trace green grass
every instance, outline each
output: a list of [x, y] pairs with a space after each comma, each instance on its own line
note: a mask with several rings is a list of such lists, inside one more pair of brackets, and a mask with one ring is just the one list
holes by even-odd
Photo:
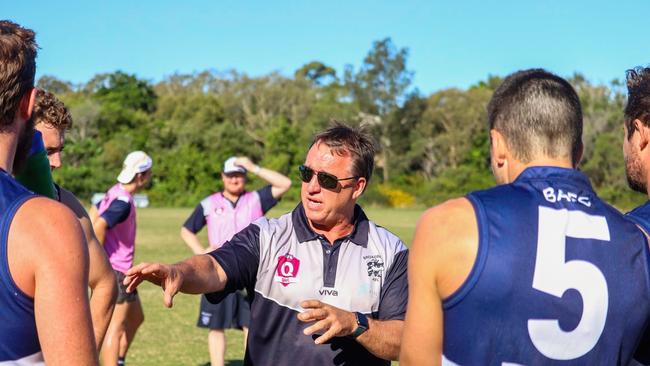
[[[199, 296], [181, 294], [175, 297], [174, 307], [170, 309], [165, 308], [162, 302], [162, 289], [145, 282], [138, 289], [143, 304], [146, 320], [138, 332], [127, 357], [127, 365], [185, 365], [196, 366], [210, 362], [207, 347], [207, 330], [195, 327], [198, 314]], [[173, 208], [148, 208], [137, 210], [138, 224], [135, 262], [152, 261], [171, 263], [184, 259], [192, 254], [179, 237], [180, 227], [191, 212], [190, 208], [181, 209]], [[392, 231], [408, 244], [411, 242], [416, 222], [422, 210], [418, 209], [407, 210], [403, 209], [369, 208], [365, 211], [370, 219]], [[229, 365], [239, 365], [243, 359], [244, 351], [242, 332], [230, 329], [227, 333], [227, 346], [226, 357]], [[285, 204], [270, 211], [268, 216], [276, 217], [291, 210], [293, 205]], [[203, 229], [200, 237], [205, 244], [207, 239]]]

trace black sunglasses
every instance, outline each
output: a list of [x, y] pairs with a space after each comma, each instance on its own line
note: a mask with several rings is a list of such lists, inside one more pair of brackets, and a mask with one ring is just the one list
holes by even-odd
[[318, 184], [323, 188], [332, 190], [338, 186], [338, 182], [341, 181], [360, 178], [356, 176], [345, 178], [338, 178], [331, 174], [324, 172], [316, 172], [312, 169], [304, 165], [299, 165], [299, 171], [301, 180], [308, 184], [316, 173]]

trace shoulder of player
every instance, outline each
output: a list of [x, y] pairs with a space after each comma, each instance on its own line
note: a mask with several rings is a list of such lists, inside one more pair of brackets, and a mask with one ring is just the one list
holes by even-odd
[[86, 210], [76, 196], [69, 191], [63, 188], [59, 188], [60, 196], [60, 202], [69, 208], [76, 215], [78, 219], [88, 218], [88, 214]]
[[429, 209], [424, 212], [417, 223], [415, 235], [412, 247], [412, 252], [411, 257], [421, 254], [424, 256], [434, 256], [437, 258], [446, 257], [456, 251], [462, 251], [466, 246], [461, 244], [470, 243], [478, 240], [478, 231], [476, 218], [473, 206], [467, 198], [462, 197], [449, 200]]
[[68, 207], [56, 201], [43, 197], [36, 197], [25, 202], [18, 210], [11, 226], [12, 237], [18, 239], [26, 250], [34, 250], [40, 254], [55, 253], [66, 255], [79, 250], [79, 245], [85, 246], [83, 233], [78, 219]]

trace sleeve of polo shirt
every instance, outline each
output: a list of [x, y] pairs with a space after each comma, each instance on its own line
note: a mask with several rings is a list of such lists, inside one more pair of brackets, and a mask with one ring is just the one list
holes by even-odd
[[190, 231], [195, 234], [201, 230], [206, 224], [206, 220], [204, 214], [203, 206], [199, 203], [194, 210], [190, 216], [185, 222], [183, 226]]
[[108, 228], [112, 228], [118, 224], [124, 222], [129, 215], [131, 207], [128, 202], [128, 198], [118, 198], [111, 202], [107, 210], [102, 213], [101, 216], [108, 224]]
[[268, 185], [256, 191], [260, 198], [261, 205], [263, 213], [265, 214], [279, 202], [279, 200], [274, 198], [272, 194], [272, 185]]
[[251, 290], [254, 288], [260, 259], [260, 227], [254, 224], [252, 224], [238, 233], [221, 247], [209, 253], [219, 264], [223, 269], [227, 277], [227, 282], [223, 291], [205, 295], [210, 303], [218, 303], [228, 294], [244, 288]]
[[408, 250], [406, 249], [397, 253], [391, 267], [388, 271], [384, 285], [381, 290], [378, 319], [383, 320], [404, 320], [405, 316], [408, 298], [407, 264], [408, 260]]

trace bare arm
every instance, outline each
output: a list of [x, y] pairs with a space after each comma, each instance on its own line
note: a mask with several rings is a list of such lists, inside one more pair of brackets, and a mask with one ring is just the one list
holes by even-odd
[[286, 176], [278, 172], [264, 168], [255, 164], [247, 157], [238, 157], [234, 164], [241, 166], [268, 182], [271, 186], [272, 196], [276, 199], [280, 198], [285, 193], [288, 191], [291, 185], [291, 180]]
[[197, 235], [186, 228], [182, 226], [180, 233], [181, 237], [185, 243], [192, 251], [196, 255], [204, 254], [206, 250], [201, 244], [199, 240]]
[[61, 189], [61, 202], [73, 211], [79, 220], [85, 236], [88, 246], [90, 264], [89, 269], [89, 285], [91, 290], [90, 307], [96, 344], [98, 349], [100, 349], [111, 318], [117, 296], [116, 278], [105, 252], [95, 236], [88, 214], [80, 203], [73, 194], [66, 190]]
[[45, 362], [49, 365], [98, 365], [97, 352], [93, 335], [87, 294], [89, 261], [87, 246], [78, 219], [66, 208], [57, 202], [40, 197], [28, 201], [18, 212], [11, 226], [9, 237], [9, 259], [16, 283], [25, 293], [34, 298], [34, 313], [39, 339]]
[[91, 221], [94, 234], [100, 245], [104, 245], [105, 241], [106, 233], [108, 229], [108, 224], [105, 219], [100, 216], [94, 204], [89, 211], [89, 217]]
[[478, 245], [478, 232], [472, 206], [465, 198], [446, 202], [425, 212], [418, 223], [408, 263], [409, 298], [400, 354], [400, 365], [441, 365], [443, 349], [443, 313], [442, 302], [460, 287], [469, 274], [474, 262]]
[[135, 266], [128, 270], [123, 284], [128, 285], [127, 291], [132, 292], [144, 279], [162, 287], [164, 291], [164, 302], [167, 307], [172, 307], [173, 303], [173, 297], [179, 292], [191, 294], [197, 294], [217, 292], [223, 290], [227, 281], [226, 275], [223, 269], [216, 260], [209, 255], [197, 255], [188, 258], [184, 261], [169, 265], [158, 263], [142, 263]]

